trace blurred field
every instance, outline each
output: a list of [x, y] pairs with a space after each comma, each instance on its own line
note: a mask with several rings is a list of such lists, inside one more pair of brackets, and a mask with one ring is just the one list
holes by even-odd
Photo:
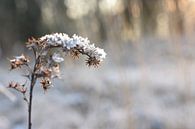
[[33, 1], [18, 0], [12, 1], [0, 0], [0, 22], [1, 26], [0, 33], [0, 129], [26, 129], [27, 108], [21, 96], [15, 92], [5, 88], [10, 81], [15, 80], [25, 83], [25, 79], [17, 75], [22, 75], [26, 71], [17, 71], [10, 72], [7, 57], [10, 58], [14, 55], [19, 55], [22, 53], [31, 54], [25, 48], [24, 44], [27, 38], [31, 36], [38, 37], [48, 33], [57, 32], [64, 32], [71, 35], [75, 33], [88, 37], [99, 46], [104, 48], [108, 55], [104, 63], [98, 68], [89, 68], [83, 63], [84, 59], [73, 60], [69, 57], [66, 57], [65, 63], [62, 64], [62, 79], [55, 81], [54, 87], [45, 94], [37, 83], [33, 102], [33, 128], [40, 129], [148, 129], [194, 129], [195, 125], [194, 121], [195, 117], [195, 90], [194, 86], [195, 66], [195, 39], [194, 35], [195, 25], [195, 0], [189, 0], [98, 0], [100, 1], [92, 0], [88, 1], [84, 0], [59, 0], [53, 1], [31, 0]]

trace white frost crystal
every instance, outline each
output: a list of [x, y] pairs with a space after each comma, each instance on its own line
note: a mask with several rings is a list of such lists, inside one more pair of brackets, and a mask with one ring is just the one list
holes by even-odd
[[55, 46], [62, 45], [69, 39], [68, 35], [63, 33], [56, 33], [54, 34], [46, 35], [40, 38], [41, 42], [42, 41], [46, 40], [49, 46], [50, 45]]
[[[97, 47], [96, 48], [94, 44], [90, 44], [90, 40], [89, 42], [88, 38], [84, 38], [75, 34], [71, 37], [70, 38], [67, 34], [61, 33], [56, 33], [52, 34], [46, 35], [40, 38], [40, 40], [46, 43], [46, 45], [51, 46], [56, 46], [61, 47], [65, 50], [68, 51], [75, 50], [81, 53], [81, 54], [85, 54], [91, 58], [95, 58], [95, 60], [99, 62], [103, 61], [104, 58], [105, 60], [106, 54], [103, 49], [101, 49]], [[54, 58], [53, 60], [57, 62], [62, 62], [63, 60], [63, 58], [59, 57], [59, 55], [54, 54], [53, 57]]]
[[95, 51], [95, 55], [96, 59], [100, 60], [101, 62], [106, 56], [106, 54], [103, 49], [97, 47]]
[[77, 43], [78, 42], [71, 38], [65, 42], [64, 47], [65, 47], [69, 50], [72, 48], [76, 47]]
[[56, 53], [55, 52], [52, 56], [52, 60], [57, 63], [63, 62], [64, 60], [61, 56], [60, 54]]

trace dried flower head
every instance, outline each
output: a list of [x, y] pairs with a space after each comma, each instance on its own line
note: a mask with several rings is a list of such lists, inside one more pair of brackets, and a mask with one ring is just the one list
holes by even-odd
[[27, 89], [23, 86], [25, 85], [18, 84], [20, 83], [12, 82], [10, 84], [9, 82], [8, 88], [12, 88], [24, 94], [25, 94]]
[[[11, 68], [11, 70], [19, 67], [20, 68], [24, 65], [25, 65], [30, 69], [28, 75], [25, 75], [29, 78], [27, 79], [32, 79], [32, 73], [34, 74], [36, 78], [42, 78], [41, 83], [42, 86], [44, 90], [48, 89], [51, 85], [51, 79], [54, 78], [59, 78], [60, 76], [60, 63], [64, 61], [64, 59], [61, 55], [63, 52], [68, 53], [74, 58], [79, 58], [80, 55], [85, 55], [87, 56], [86, 63], [88, 66], [95, 66], [95, 67], [99, 66], [102, 61], [106, 58], [106, 54], [103, 49], [101, 49], [97, 47], [93, 44], [92, 45], [88, 39], [89, 38], [84, 38], [75, 34], [71, 37], [70, 38], [67, 34], [61, 33], [56, 33], [52, 34], [49, 34], [36, 39], [32, 37], [28, 39], [28, 42], [26, 43], [26, 47], [34, 51], [35, 57], [35, 65], [34, 69], [31, 69], [28, 64], [29, 63], [29, 59], [25, 56], [22, 54], [21, 56], [17, 56], [13, 59], [10, 60]], [[54, 48], [58, 50], [56, 52], [50, 50]], [[17, 88], [20, 85], [16, 84], [15, 84]], [[13, 84], [12, 83], [9, 85], [13, 87]]]
[[80, 52], [78, 50], [74, 49], [72, 49], [71, 51], [70, 49], [70, 54], [73, 58], [74, 59], [79, 58]]
[[45, 48], [46, 46], [44, 41], [40, 41], [40, 40], [33, 37], [31, 37], [30, 39], [29, 37], [27, 44], [26, 42], [26, 47], [30, 49], [34, 48], [35, 49], [41, 48]]
[[22, 65], [26, 65], [29, 61], [29, 59], [25, 56], [22, 54], [21, 56], [17, 56], [13, 59], [10, 60], [11, 67], [11, 71], [13, 69], [15, 69], [22, 66]]
[[40, 82], [42, 87], [44, 91], [48, 90], [52, 85], [52, 83], [50, 79], [51, 78], [43, 78]]
[[[46, 48], [58, 47], [65, 51], [66, 52], [70, 53], [73, 57], [78, 57], [80, 53], [81, 54], [89, 56], [88, 57], [89, 62], [93, 62], [95, 61], [96, 63], [89, 63], [89, 66], [94, 65], [96, 66], [97, 65], [104, 60], [106, 56], [106, 54], [103, 49], [101, 49], [97, 47], [96, 48], [94, 44], [90, 44], [90, 41], [86, 38], [84, 38], [75, 34], [71, 37], [70, 38], [67, 34], [61, 33], [56, 33], [54, 34], [46, 35], [40, 38], [39, 41], [40, 42], [44, 42], [44, 43], [46, 46]], [[59, 54], [54, 53], [53, 57], [54, 61], [59, 62], [63, 61], [63, 60], [59, 55]], [[97, 63], [98, 61], [99, 63]], [[91, 60], [92, 59], [94, 60]]]
[[60, 74], [60, 66], [61, 65], [57, 64], [53, 66], [52, 66], [51, 70], [52, 68], [52, 74], [51, 78], [60, 78], [61, 77]]
[[49, 68], [42, 66], [36, 73], [37, 77], [40, 77], [38, 78], [42, 77], [46, 78], [44, 77], [51, 78], [52, 74], [52, 70]]
[[60, 63], [64, 61], [64, 57], [60, 55], [64, 53], [66, 53], [64, 55], [70, 55], [74, 58], [78, 58], [81, 54], [87, 56], [86, 64], [89, 66], [93, 66], [95, 67], [99, 66], [102, 61], [106, 58], [106, 54], [103, 49], [101, 49], [97, 47], [93, 44], [92, 45], [88, 39], [89, 38], [84, 38], [75, 34], [71, 37], [70, 38], [67, 34], [61, 33], [53, 33], [55, 34], [50, 34], [43, 36], [39, 38], [32, 38], [34, 37], [29, 38], [27, 44], [26, 42], [26, 46], [28, 49], [33, 51], [34, 59], [34, 64], [32, 68], [29, 64], [28, 64], [30, 60], [25, 56], [22, 54], [21, 56], [17, 56], [10, 60], [11, 67], [11, 71], [13, 69], [19, 68], [23, 68], [22, 65], [26, 67], [28, 73], [23, 76], [27, 77], [30, 81], [28, 98], [26, 97], [26, 93], [27, 89], [25, 86], [18, 83], [11, 82], [8, 87], [16, 90], [23, 94], [24, 100], [27, 102], [28, 106], [28, 128], [31, 129], [32, 124], [31, 119], [32, 98], [33, 94], [33, 89], [38, 79], [39, 80], [40, 78], [40, 84], [44, 91], [46, 91], [52, 86], [52, 82], [51, 80], [55, 78], [60, 78]]
[[89, 57], [86, 61], [86, 64], [89, 66], [93, 66], [97, 67], [100, 63], [100, 60], [97, 60], [97, 59], [93, 57]]

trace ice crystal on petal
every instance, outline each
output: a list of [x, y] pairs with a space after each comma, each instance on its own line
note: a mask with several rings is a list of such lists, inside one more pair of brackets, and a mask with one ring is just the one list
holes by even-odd
[[77, 44], [76, 45], [77, 42], [73, 39], [68, 39], [70, 40], [66, 41], [66, 47], [68, 50], [75, 47]]
[[84, 38], [75, 34], [72, 36], [72, 37], [75, 42], [80, 48], [84, 47], [90, 43], [91, 42], [87, 39], [89, 38]]
[[54, 53], [52, 57], [53, 61], [57, 63], [63, 62], [65, 60], [59, 55], [61, 54], [55, 53]]
[[69, 39], [68, 35], [61, 33], [56, 33], [54, 34], [46, 35], [40, 38], [40, 40], [44, 41], [45, 39], [48, 44], [49, 45], [54, 46], [58, 46], [59, 44], [59, 46], [64, 44], [65, 40]]
[[85, 50], [83, 51], [89, 54], [89, 55], [94, 57], [94, 54], [93, 53], [95, 50], [96, 49], [94, 44], [88, 44], [86, 45], [85, 45], [83, 49]]
[[19, 56], [15, 56], [15, 59], [18, 60], [22, 60], [26, 59], [26, 58], [23, 54]]
[[106, 54], [103, 49], [97, 47], [95, 52], [96, 54], [95, 53], [96, 57], [95, 55], [96, 59], [97, 59], [101, 61], [106, 58]]

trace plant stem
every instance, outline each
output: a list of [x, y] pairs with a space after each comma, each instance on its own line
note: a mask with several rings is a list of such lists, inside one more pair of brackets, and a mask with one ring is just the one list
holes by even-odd
[[36, 74], [35, 73], [37, 69], [37, 67], [36, 67], [39, 62], [40, 56], [37, 57], [37, 55], [35, 49], [33, 49], [34, 54], [35, 58], [35, 62], [34, 66], [33, 71], [31, 74], [31, 78], [30, 87], [29, 96], [28, 111], [28, 129], [31, 129], [32, 127], [32, 119], [31, 121], [32, 115], [31, 116], [32, 113], [32, 107], [33, 93], [34, 86], [36, 82], [37, 78]]
[[32, 110], [32, 106], [33, 92], [34, 87], [36, 80], [34, 73], [32, 73], [31, 82], [30, 87], [29, 98], [28, 111], [28, 129], [31, 129], [32, 125], [31, 116]]

